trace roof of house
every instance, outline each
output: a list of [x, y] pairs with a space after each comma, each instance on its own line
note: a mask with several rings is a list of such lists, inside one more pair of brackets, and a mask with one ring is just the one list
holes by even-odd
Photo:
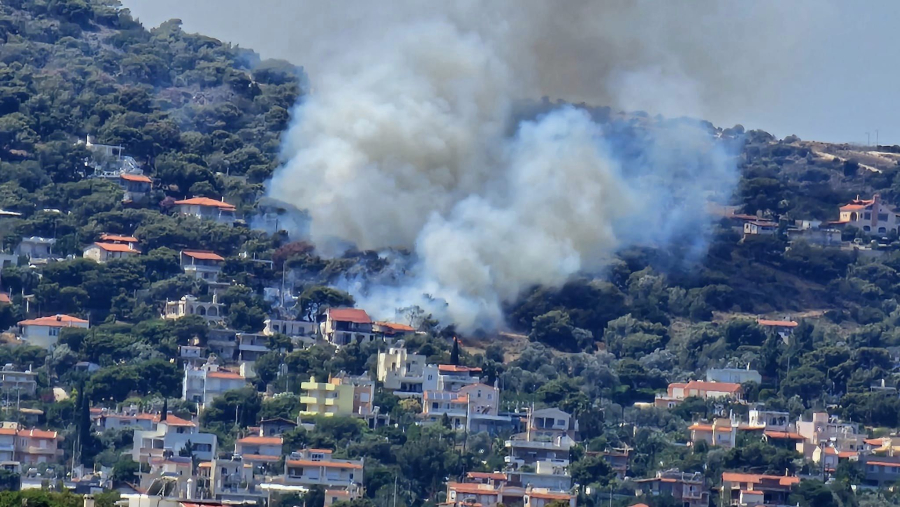
[[832, 455], [836, 455], [838, 454], [837, 450], [832, 447], [826, 447], [824, 450], [825, 454]]
[[874, 446], [878, 446], [878, 447], [882, 446], [884, 442], [884, 438], [875, 438], [873, 439], [864, 439], [864, 443]]
[[800, 483], [800, 477], [752, 474], [728, 472], [724, 472], [722, 475], [723, 482], [740, 482], [745, 483], [758, 484], [764, 481], [777, 481], [782, 486], [790, 486]]
[[237, 443], [246, 444], [271, 445], [282, 445], [283, 441], [282, 437], [274, 437], [252, 436], [248, 436], [237, 440]]
[[742, 386], [736, 383], [722, 382], [714, 382], [706, 381], [692, 380], [685, 384], [670, 384], [670, 387], [678, 388], [679, 387], [689, 390], [698, 390], [718, 392], [724, 392], [735, 393], [741, 390]]
[[757, 324], [761, 326], [778, 327], [788, 327], [792, 328], [798, 326], [798, 323], [793, 321], [770, 320], [766, 319], [758, 319]]
[[213, 252], [203, 251], [199, 251], [183, 250], [181, 253], [186, 256], [196, 259], [201, 260], [207, 260], [224, 261], [225, 259], [221, 256]]
[[503, 480], [507, 480], [506, 474], [499, 472], [468, 472], [466, 477], [473, 479], [480, 479]]
[[804, 440], [804, 437], [798, 433], [794, 432], [772, 431], [764, 431], [764, 435], [769, 438], [780, 439]]
[[14, 428], [0, 428], [0, 435], [14, 436], [17, 434], [17, 430]]
[[287, 460], [286, 462], [288, 466], [302, 466], [304, 467], [309, 466], [314, 467], [337, 468], [362, 469], [363, 465], [360, 463], [351, 463], [336, 461], [323, 461], [301, 460]]
[[212, 371], [206, 373], [207, 378], [229, 379], [232, 380], [245, 380], [245, 377], [244, 377], [238, 373], [222, 370]]
[[129, 174], [125, 173], [120, 175], [119, 178], [128, 181], [136, 182], [151, 183], [152, 181], [148, 176], [142, 175]]
[[154, 416], [154, 422], [167, 424], [169, 426], [189, 426], [193, 427], [197, 425], [194, 422], [180, 418], [170, 413], [166, 417], [165, 421], [161, 420], [161, 416], [158, 414]]
[[864, 464], [868, 465], [885, 466], [900, 467], [900, 462], [878, 461], [867, 460]]
[[394, 332], [402, 333], [413, 332], [417, 331], [413, 327], [406, 325], [397, 323], [378, 321], [373, 324], [385, 327]]
[[371, 323], [372, 321], [369, 315], [363, 309], [345, 308], [328, 308], [326, 311], [328, 318], [334, 321], [361, 323]]
[[[715, 427], [711, 424], [695, 423], [688, 427], [688, 430], [695, 431], [713, 431]], [[717, 431], [726, 432], [731, 432], [733, 427], [729, 426], [724, 426], [720, 425], [715, 428]]]
[[306, 449], [307, 452], [314, 453], [332, 454], [333, 452], [332, 450], [328, 449], [322, 449], [312, 448], [310, 449]]
[[561, 492], [539, 491], [532, 490], [529, 495], [532, 498], [552, 500], [563, 500], [568, 501], [573, 497], [570, 494]]
[[242, 459], [249, 461], [255, 461], [276, 462], [280, 460], [280, 456], [269, 455], [251, 454], [242, 454]]
[[854, 451], [843, 451], [838, 453], [838, 457], [842, 459], [847, 458], [851, 458], [857, 456], [858, 456], [858, 452]]
[[866, 200], [856, 199], [845, 205], [840, 207], [840, 210], [845, 211], [853, 211], [865, 209], [873, 205], [875, 201], [874, 199]]
[[481, 484], [468, 483], [448, 482], [448, 488], [457, 492], [458, 493], [486, 495], [497, 495], [499, 491]]
[[296, 422], [282, 417], [274, 417], [276, 418], [262, 419], [259, 424], [262, 425], [268, 423], [282, 423], [287, 424], [293, 426], [297, 426]]
[[124, 253], [128, 252], [138, 254], [141, 252], [135, 249], [130, 248], [127, 244], [114, 243], [100, 242], [96, 242], [92, 245], [96, 246], [105, 251], [112, 252], [120, 252]]
[[192, 205], [214, 207], [222, 209], [234, 210], [236, 207], [225, 202], [205, 197], [195, 197], [190, 199], [175, 201], [174, 205]]
[[446, 373], [478, 373], [483, 372], [481, 368], [456, 365], [442, 364], [438, 366], [439, 372]]
[[70, 327], [76, 324], [87, 324], [88, 320], [81, 319], [67, 315], [57, 315], [55, 316], [51, 316], [25, 320], [18, 322], [18, 326], [36, 326], [59, 327]]
[[17, 436], [22, 437], [34, 438], [45, 439], [53, 439], [57, 438], [58, 434], [56, 431], [49, 431], [34, 429], [25, 429], [17, 431]]
[[9, 295], [5, 293], [0, 293], [0, 303], [11, 303], [11, 300]]
[[110, 234], [102, 234], [99, 239], [102, 241], [114, 242], [133, 243], [139, 242], [137, 238], [130, 236], [126, 236]]

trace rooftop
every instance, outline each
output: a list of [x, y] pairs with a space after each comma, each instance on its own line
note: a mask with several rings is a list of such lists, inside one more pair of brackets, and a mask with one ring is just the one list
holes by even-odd
[[111, 234], [102, 234], [99, 239], [102, 241], [111, 242], [134, 243], [138, 242], [137, 238], [130, 236], [126, 236]]
[[201, 251], [183, 250], [181, 253], [186, 256], [199, 260], [205, 260], [224, 261], [225, 259], [221, 256], [213, 252], [205, 251]]
[[142, 175], [124, 173], [119, 175], [120, 179], [127, 181], [147, 183], [151, 183], [152, 181], [148, 176]]
[[792, 328], [798, 326], [798, 323], [793, 321], [774, 320], [762, 319], [758, 319], [757, 324], [761, 326], [772, 327], [788, 327]]
[[724, 472], [722, 475], [723, 482], [733, 482], [748, 483], [752, 485], [759, 484], [763, 482], [776, 482], [781, 486], [790, 486], [799, 484], [801, 478], [789, 476], [763, 475], [742, 473]]
[[18, 326], [37, 326], [60, 327], [70, 327], [76, 324], [87, 324], [88, 320], [81, 319], [67, 315], [58, 315], [54, 316], [44, 317], [33, 319], [25, 320], [18, 322]]
[[140, 253], [139, 251], [132, 248], [125, 244], [118, 243], [96, 242], [94, 245], [105, 251], [112, 252], [123, 252]]
[[235, 210], [235, 206], [232, 205], [225, 202], [205, 197], [195, 197], [190, 199], [175, 201], [175, 205], [192, 205], [214, 207], [227, 210]]
[[345, 308], [329, 308], [325, 312], [332, 321], [349, 322], [363, 324], [367, 324], [372, 322], [370, 317], [363, 309]]

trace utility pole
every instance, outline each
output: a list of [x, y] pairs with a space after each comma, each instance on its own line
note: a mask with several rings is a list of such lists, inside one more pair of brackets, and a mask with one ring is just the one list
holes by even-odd
[[875, 129], [876, 137], [876, 149], [879, 145], [879, 129]]
[[866, 145], [869, 146], [870, 146], [870, 132], [867, 131], [866, 134], [867, 138], [867, 142]]

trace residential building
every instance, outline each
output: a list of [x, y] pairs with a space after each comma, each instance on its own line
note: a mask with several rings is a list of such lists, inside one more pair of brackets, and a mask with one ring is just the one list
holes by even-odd
[[36, 429], [20, 429], [16, 429], [16, 461], [28, 465], [32, 465], [42, 463], [53, 463], [58, 461], [63, 455], [64, 451], [59, 447], [62, 437], [55, 431], [48, 431]]
[[142, 174], [120, 173], [117, 179], [119, 185], [124, 191], [123, 202], [134, 202], [142, 200], [151, 190], [152, 184], [152, 180], [148, 177]]
[[529, 413], [527, 431], [530, 439], [535, 440], [545, 440], [565, 436], [569, 437], [570, 439], [577, 440], [578, 426], [577, 420], [570, 414], [557, 408], [546, 408], [532, 411]]
[[748, 221], [743, 224], [743, 230], [744, 236], [753, 235], [774, 235], [777, 231], [778, 227], [778, 223], [770, 221], [758, 220], [751, 221]]
[[330, 343], [338, 347], [350, 344], [354, 341], [358, 342], [373, 341], [376, 336], [372, 328], [372, 320], [364, 310], [351, 308], [329, 308], [325, 310], [322, 332], [323, 337]]
[[297, 423], [288, 419], [280, 418], [275, 418], [271, 419], [263, 419], [260, 423], [260, 436], [280, 436], [287, 432], [297, 428]]
[[623, 480], [628, 476], [628, 472], [630, 468], [630, 452], [632, 448], [626, 446], [622, 448], [616, 448], [604, 451], [599, 454], [615, 473], [618, 480]]
[[691, 442], [695, 445], [702, 441], [711, 446], [717, 446], [729, 449], [733, 448], [736, 443], [736, 435], [738, 427], [737, 423], [727, 418], [717, 418], [711, 423], [695, 423], [687, 428], [691, 433]]
[[268, 466], [276, 463], [281, 459], [283, 441], [281, 436], [264, 436], [260, 434], [246, 436], [235, 441], [235, 447], [234, 454], [240, 456], [244, 462], [256, 466]]
[[292, 453], [285, 461], [285, 470], [283, 478], [284, 483], [288, 485], [317, 486], [323, 486], [330, 489], [338, 489], [350, 491], [361, 490], [363, 486], [363, 478], [364, 460], [345, 460], [332, 458], [332, 450], [318, 449], [305, 449]]
[[544, 507], [555, 502], [567, 503], [571, 507], [576, 507], [576, 496], [563, 491], [554, 491], [547, 488], [540, 488], [529, 485], [525, 486], [513, 485], [503, 482], [496, 484], [477, 482], [447, 482], [447, 497], [446, 505], [453, 507], [480, 506], [485, 507], [493, 507], [499, 505], [508, 505], [528, 507]]
[[211, 283], [217, 281], [225, 259], [216, 253], [207, 251], [184, 250], [180, 252], [180, 264], [185, 274], [191, 275], [195, 278]]
[[12, 364], [6, 364], [0, 371], [0, 390], [7, 392], [15, 392], [27, 396], [33, 396], [36, 392], [36, 385], [37, 373], [32, 370], [30, 365], [26, 371], [20, 371]]
[[395, 340], [411, 334], [415, 334], [416, 330], [411, 326], [397, 323], [385, 322], [382, 321], [373, 323], [373, 332], [380, 335], [383, 340]]
[[206, 361], [205, 348], [197, 345], [186, 345], [182, 346], [179, 346], [179, 359], [184, 362], [188, 362], [194, 364], [198, 364]]
[[823, 444], [815, 449], [812, 454], [812, 461], [817, 464], [826, 471], [830, 473], [836, 471], [839, 460], [838, 451], [834, 448]]
[[743, 401], [743, 391], [740, 384], [728, 382], [710, 382], [693, 380], [687, 383], [673, 383], [669, 384], [666, 395], [657, 395], [655, 402], [656, 406], [664, 408], [669, 408], [673, 407], [688, 397], [698, 397], [702, 399], [723, 398], [731, 398], [737, 401]]
[[187, 481], [193, 477], [193, 463], [191, 457], [170, 456], [159, 458], [149, 458], [149, 465], [150, 469], [148, 473], [141, 474], [140, 481], [140, 487], [145, 490], [149, 488], [153, 482], [162, 477], [172, 478], [176, 480], [181, 491], [187, 487]]
[[892, 232], [896, 233], [900, 224], [900, 214], [892, 207], [882, 202], [879, 194], [875, 194], [872, 199], [866, 200], [857, 198], [839, 208], [840, 218], [838, 224], [852, 226], [865, 232], [885, 235]]
[[863, 454], [859, 456], [859, 461], [865, 474], [864, 483], [869, 486], [874, 486], [878, 487], [895, 485], [900, 479], [900, 457], [868, 455]]
[[193, 456], [201, 460], [211, 460], [216, 456], [217, 448], [217, 438], [215, 434], [199, 432], [197, 424], [192, 421], [182, 419], [172, 414], [159, 414], [154, 417], [150, 430], [135, 430], [133, 440], [132, 459], [138, 462], [147, 463], [154, 458], [165, 458], [179, 455], [189, 441], [192, 445]]
[[99, 241], [109, 243], [128, 245], [134, 249], [137, 249], [138, 241], [137, 237], [114, 234], [105, 233], [100, 236]]
[[89, 321], [67, 315], [57, 315], [52, 316], [25, 320], [18, 322], [18, 333], [21, 339], [27, 343], [47, 349], [54, 347], [58, 340], [59, 334], [61, 329], [71, 327], [89, 329]]
[[95, 242], [84, 249], [82, 257], [94, 260], [99, 263], [103, 263], [109, 260], [129, 258], [135, 256], [139, 256], [141, 252], [131, 245], [127, 244], [104, 242]]
[[236, 333], [238, 357], [237, 360], [240, 362], [254, 362], [262, 355], [270, 352], [268, 346], [269, 336], [258, 333]]
[[97, 419], [95, 425], [101, 431], [112, 429], [124, 429], [128, 428], [148, 431], [152, 430], [159, 419], [159, 414], [141, 413], [111, 413], [103, 412]]
[[666, 495], [671, 496], [680, 502], [686, 507], [707, 507], [709, 503], [709, 490], [706, 485], [703, 474], [699, 472], [689, 473], [675, 470], [657, 472], [655, 478], [639, 479], [634, 481], [636, 485], [635, 492], [637, 496], [646, 495], [655, 496]]
[[175, 201], [174, 205], [179, 214], [188, 215], [207, 220], [211, 220], [222, 224], [233, 225], [236, 220], [235, 212], [236, 207], [225, 202], [203, 197], [195, 197], [190, 199]]
[[176, 301], [167, 301], [165, 304], [165, 312], [162, 318], [169, 319], [179, 319], [189, 315], [196, 315], [201, 317], [209, 322], [216, 323], [223, 322], [225, 317], [225, 305], [218, 302], [216, 294], [211, 301], [202, 301], [191, 295], [187, 295]]
[[722, 486], [721, 490], [722, 500], [719, 505], [729, 505], [743, 507], [790, 505], [788, 499], [794, 486], [799, 484], [801, 478], [790, 476], [764, 475], [742, 473], [726, 472], [722, 474]]
[[384, 352], [379, 352], [377, 360], [377, 380], [383, 383], [385, 389], [391, 390], [396, 395], [400, 397], [423, 396], [424, 373], [426, 357], [418, 354], [408, 354], [406, 348], [399, 346], [389, 348]]
[[798, 326], [797, 322], [790, 320], [776, 320], [757, 318], [757, 324], [761, 327], [777, 334], [784, 340], [787, 340], [789, 336], [793, 333], [794, 328]]
[[248, 381], [245, 376], [240, 373], [227, 370], [220, 367], [216, 362], [217, 358], [212, 355], [207, 362], [199, 367], [186, 363], [183, 384], [183, 395], [182, 399], [195, 402], [202, 408], [208, 407], [213, 400], [230, 390], [239, 389], [248, 386]]
[[812, 458], [812, 453], [822, 444], [834, 447], [838, 452], [849, 451], [858, 451], [864, 448], [864, 441], [865, 435], [860, 433], [858, 424], [841, 422], [837, 417], [830, 416], [825, 412], [813, 413], [811, 422], [798, 419], [796, 426], [797, 433], [804, 437], [802, 453], [808, 459]]
[[29, 261], [38, 260], [45, 260], [53, 258], [52, 248], [57, 239], [49, 238], [45, 238], [33, 236], [33, 237], [22, 238], [19, 244], [15, 250], [16, 255], [28, 257]]
[[465, 386], [480, 383], [481, 368], [453, 365], [426, 365], [423, 372], [424, 378], [422, 387], [424, 391], [442, 391], [453, 392], [458, 391]]
[[556, 466], [568, 466], [569, 451], [576, 442], [578, 424], [570, 414], [555, 408], [549, 408], [532, 411], [527, 415], [526, 432], [513, 435], [504, 443], [508, 451], [505, 461], [510, 468], [514, 470], [526, 465], [534, 466], [537, 462], [547, 462]]
[[265, 326], [262, 334], [269, 336], [276, 334], [283, 334], [292, 337], [314, 337], [318, 328], [318, 323], [304, 321], [275, 319], [269, 318], [264, 321]]
[[245, 504], [250, 503], [265, 503], [266, 491], [259, 487], [262, 478], [256, 477], [254, 466], [235, 454], [232, 458], [222, 459], [215, 459], [207, 463], [202, 463], [198, 470], [198, 482], [202, 496], [224, 502]]
[[706, 373], [706, 382], [718, 382], [742, 384], [746, 382], [754, 382], [758, 384], [762, 384], [762, 377], [758, 371], [750, 369], [749, 366], [745, 369], [737, 368], [708, 369]]
[[0, 426], [0, 467], [5, 467], [7, 464], [18, 463], [16, 452], [18, 440], [17, 439], [17, 425], [14, 423], [2, 423]]
[[755, 428], [764, 429], [768, 431], [785, 431], [792, 430], [793, 426], [790, 421], [790, 415], [788, 412], [774, 411], [769, 411], [754, 409], [749, 410], [749, 425]]
[[300, 415], [315, 416], [320, 415], [329, 417], [337, 415], [342, 416], [356, 415], [363, 416], [369, 415], [373, 412], [374, 384], [369, 378], [341, 375], [330, 379], [326, 382], [316, 382], [315, 378], [311, 377], [309, 382], [304, 382], [300, 385], [305, 394], [299, 398], [304, 407]]
[[237, 360], [238, 356], [237, 345], [237, 331], [229, 329], [218, 328], [210, 327], [207, 332], [207, 345], [209, 352], [227, 360]]
[[430, 423], [440, 422], [445, 415], [450, 422], [451, 428], [461, 431], [466, 428], [468, 411], [468, 397], [458, 392], [436, 391], [425, 391], [423, 398], [423, 409], [422, 416], [424, 420]]

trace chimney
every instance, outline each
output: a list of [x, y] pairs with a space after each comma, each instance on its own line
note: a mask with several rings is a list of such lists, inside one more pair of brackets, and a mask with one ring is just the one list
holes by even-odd
[[56, 318], [57, 322], [61, 322], [62, 318], [62, 316], [58, 314], [57, 313]]

